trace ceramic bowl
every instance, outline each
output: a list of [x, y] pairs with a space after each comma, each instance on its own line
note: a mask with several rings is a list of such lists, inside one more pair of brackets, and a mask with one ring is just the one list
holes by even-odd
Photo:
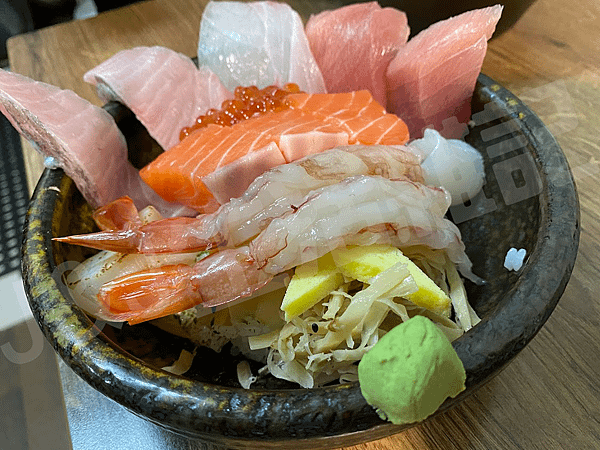
[[[382, 421], [362, 397], [358, 382], [307, 390], [272, 379], [249, 391], [237, 385], [235, 367], [239, 359], [224, 351], [219, 354], [203, 349], [187, 376], [176, 376], [159, 369], [174, 362], [182, 348], [192, 348], [190, 343], [147, 324], [115, 326], [91, 320], [70, 298], [62, 280], [63, 274], [90, 253], [86, 249], [55, 243], [50, 238], [91, 231], [94, 225], [90, 216], [91, 211], [70, 179], [60, 170], [46, 170], [36, 189], [27, 214], [23, 245], [23, 278], [29, 303], [42, 331], [64, 361], [91, 386], [139, 416], [185, 436], [238, 448], [328, 448], [350, 445], [390, 435], [411, 426], [396, 426]], [[461, 230], [475, 272], [486, 280], [485, 285], [466, 284], [470, 301], [483, 321], [453, 343], [467, 371], [466, 391], [444, 403], [438, 413], [455, 406], [501, 370], [534, 337], [554, 309], [572, 272], [579, 240], [579, 207], [575, 187], [565, 156], [542, 122], [516, 97], [484, 75], [480, 75], [473, 100], [473, 122], [466, 140], [479, 149], [485, 159], [486, 181], [483, 192], [469, 204], [451, 208], [450, 215]], [[129, 142], [133, 160], [142, 165], [156, 146], [129, 111], [115, 103], [106, 107], [114, 115]], [[522, 268], [511, 272], [504, 267], [505, 256], [510, 248], [525, 249], [526, 255]]]

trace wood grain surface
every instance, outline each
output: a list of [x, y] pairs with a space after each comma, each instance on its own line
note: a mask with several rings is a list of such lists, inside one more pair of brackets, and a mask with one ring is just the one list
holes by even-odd
[[[594, 289], [600, 285], [600, 198], [598, 186], [600, 170], [600, 3], [593, 0], [537, 0], [511, 30], [491, 41], [482, 71], [511, 90], [531, 107], [552, 130], [567, 156], [576, 179], [581, 205], [581, 244], [573, 275], [557, 308], [541, 331], [504, 371], [455, 409], [398, 435], [350, 448], [357, 450], [424, 449], [599, 449], [600, 444], [600, 300]], [[12, 38], [8, 43], [11, 70], [73, 91], [96, 104], [100, 104], [92, 88], [81, 80], [84, 73], [119, 50], [139, 45], [162, 45], [191, 56], [196, 54], [198, 25], [205, 0], [165, 0], [139, 3], [86, 20], [56, 26]], [[28, 146], [24, 151], [31, 187], [37, 181], [42, 167], [39, 159]], [[297, 2], [290, 2], [306, 18], [310, 13], [336, 4], [330, 2]]]

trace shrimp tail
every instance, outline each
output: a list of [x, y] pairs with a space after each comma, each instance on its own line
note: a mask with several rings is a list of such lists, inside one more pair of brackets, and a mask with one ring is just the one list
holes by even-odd
[[52, 239], [59, 242], [122, 253], [134, 253], [153, 254], [193, 252], [210, 250], [226, 244], [226, 239], [218, 232], [213, 232], [202, 229], [202, 221], [196, 218], [184, 217], [175, 217], [154, 221], [141, 226], [125, 229], [106, 230], [94, 233], [61, 237]]
[[110, 317], [116, 321], [126, 321], [131, 325], [158, 318], [190, 308], [202, 302], [202, 295], [191, 284], [191, 276], [193, 272], [193, 267], [183, 264], [178, 264], [149, 269], [115, 279], [103, 285], [99, 290], [98, 299]]
[[132, 199], [127, 196], [123, 196], [95, 210], [92, 216], [97, 226], [102, 230], [122, 230], [141, 226], [142, 222], [139, 216], [139, 212]]
[[131, 325], [180, 312], [201, 304], [205, 307], [213, 307], [229, 303], [250, 295], [271, 281], [273, 276], [264, 272], [250, 256], [248, 247], [228, 249], [212, 254], [192, 266], [184, 264], [170, 265], [148, 269], [123, 276], [104, 284], [99, 290], [98, 299], [107, 316], [115, 321], [126, 321]]
[[123, 253], [141, 253], [138, 249], [139, 247], [140, 237], [136, 230], [107, 230], [94, 233], [53, 238], [54, 241], [97, 249]]

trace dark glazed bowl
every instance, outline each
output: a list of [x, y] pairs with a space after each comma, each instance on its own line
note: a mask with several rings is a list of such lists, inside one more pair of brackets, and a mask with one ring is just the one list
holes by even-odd
[[[91, 386], [138, 415], [177, 433], [237, 448], [326, 448], [350, 445], [390, 435], [411, 426], [395, 426], [380, 420], [363, 398], [357, 383], [305, 390], [270, 378], [251, 391], [238, 387], [235, 376], [236, 358], [224, 350], [220, 355], [208, 350], [196, 357], [196, 363], [185, 376], [176, 376], [158, 369], [172, 363], [190, 343], [147, 324], [115, 326], [94, 321], [72, 302], [60, 276], [88, 254], [86, 250], [52, 242], [51, 237], [90, 231], [93, 227], [89, 208], [70, 179], [59, 170], [46, 170], [36, 189], [27, 215], [23, 246], [23, 277], [30, 306], [43, 332], [66, 363]], [[453, 407], [500, 371], [534, 337], [554, 309], [572, 272], [579, 240], [579, 205], [571, 173], [562, 151], [539, 119], [509, 92], [481, 74], [473, 100], [473, 125], [466, 139], [484, 155], [487, 180], [483, 192], [471, 204], [453, 208], [450, 214], [461, 230], [476, 272], [488, 282], [480, 287], [467, 283], [468, 297], [483, 321], [453, 343], [467, 371], [466, 391], [441, 405], [440, 412]], [[128, 111], [115, 104], [107, 106], [128, 138], [133, 155], [141, 156], [151, 152], [153, 142]], [[516, 272], [503, 268], [505, 255], [511, 247], [527, 249], [524, 266]]]

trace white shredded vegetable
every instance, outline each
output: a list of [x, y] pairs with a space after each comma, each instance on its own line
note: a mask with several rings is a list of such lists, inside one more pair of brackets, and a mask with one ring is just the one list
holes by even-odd
[[369, 349], [373, 347], [384, 334], [398, 324], [416, 315], [423, 315], [429, 318], [443, 331], [450, 341], [455, 340], [480, 320], [467, 301], [463, 284], [455, 266], [443, 252], [421, 247], [416, 247], [407, 251], [415, 262], [450, 296], [455, 313], [455, 321], [416, 305], [402, 297], [417, 290], [415, 283], [404, 264], [399, 263], [370, 280], [370, 284], [358, 285], [356, 281], [348, 282], [333, 291], [323, 300], [299, 316], [277, 328], [261, 335], [248, 337], [250, 349], [269, 349], [267, 364], [260, 373], [268, 372], [276, 377], [297, 383], [306, 388], [318, 387], [336, 380], [343, 383], [357, 380], [357, 363]]
[[257, 379], [257, 377], [252, 375], [251, 369], [249, 363], [246, 361], [241, 361], [237, 366], [237, 372], [238, 380], [241, 385], [244, 389], [249, 389], [252, 383], [254, 383]]
[[192, 354], [188, 350], [183, 349], [180, 354], [179, 358], [170, 366], [164, 367], [161, 369], [176, 375], [181, 375], [186, 373], [191, 368], [192, 364], [194, 358], [196, 353], [196, 348]]
[[447, 261], [446, 268], [446, 272], [450, 288], [450, 292], [449, 294], [457, 317], [457, 321], [466, 332], [481, 321], [468, 303], [464, 286], [455, 266], [451, 261]]
[[211, 315], [198, 317], [194, 308], [179, 314], [177, 319], [188, 332], [193, 342], [220, 351], [227, 342], [232, 342], [235, 348], [248, 358], [266, 364], [254, 375], [247, 362], [238, 364], [237, 374], [240, 385], [247, 389], [260, 377], [269, 373], [275, 377], [296, 383], [306, 388], [312, 388], [335, 382], [345, 383], [357, 380], [357, 362], [392, 328], [416, 315], [426, 316], [440, 328], [451, 342], [480, 321], [467, 301], [463, 284], [456, 268], [443, 251], [414, 246], [404, 252], [450, 296], [454, 312], [454, 320], [417, 305], [404, 298], [418, 288], [404, 263], [399, 263], [382, 272], [367, 283], [348, 280], [308, 310], [287, 322], [280, 308], [284, 290], [270, 290], [252, 299], [218, 311]]

